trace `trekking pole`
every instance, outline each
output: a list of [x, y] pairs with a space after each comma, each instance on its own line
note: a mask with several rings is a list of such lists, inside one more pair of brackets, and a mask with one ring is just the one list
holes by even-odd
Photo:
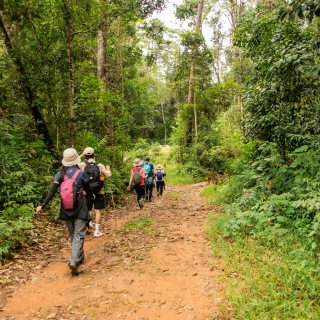
[[117, 221], [116, 210], [114, 200], [112, 189], [111, 179], [109, 176], [109, 181], [110, 191], [112, 199], [113, 206], [114, 210], [114, 215], [116, 226], [116, 232], [117, 230]]

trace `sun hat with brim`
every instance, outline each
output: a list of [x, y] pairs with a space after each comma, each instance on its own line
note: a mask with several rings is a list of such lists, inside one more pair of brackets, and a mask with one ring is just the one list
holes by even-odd
[[94, 153], [94, 149], [90, 147], [86, 147], [88, 148], [85, 148], [83, 154], [86, 155], [93, 155]]
[[76, 150], [72, 148], [67, 148], [69, 149], [64, 150], [63, 155], [62, 164], [67, 167], [70, 166], [75, 165], [81, 162], [81, 160]]
[[160, 169], [158, 170], [162, 169], [162, 165], [160, 164], [158, 164], [156, 168], [156, 169]]
[[133, 166], [138, 167], [142, 164], [141, 163], [140, 159], [135, 159], [133, 162]]

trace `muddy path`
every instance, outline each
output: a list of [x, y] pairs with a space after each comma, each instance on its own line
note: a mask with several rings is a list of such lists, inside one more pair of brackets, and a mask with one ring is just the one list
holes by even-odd
[[222, 292], [218, 282], [217, 261], [211, 253], [210, 244], [206, 238], [204, 230], [206, 225], [208, 212], [215, 209], [206, 205], [199, 194], [203, 184], [186, 186], [168, 186], [162, 198], [156, 197], [154, 202], [147, 202], [142, 210], [136, 210], [132, 205], [116, 210], [118, 228], [131, 218], [146, 214], [155, 221], [154, 232], [146, 233], [141, 232], [115, 233], [115, 216], [104, 217], [102, 229], [105, 235], [97, 239], [88, 234], [85, 243], [85, 261], [80, 267], [80, 276], [72, 276], [67, 264], [70, 245], [65, 228], [61, 224], [58, 230], [60, 237], [58, 241], [31, 251], [29, 256], [17, 255], [11, 266], [5, 265], [0, 269], [0, 274], [13, 282], [1, 287], [0, 303], [2, 303], [0, 319], [137, 319], [216, 319], [222, 298]]

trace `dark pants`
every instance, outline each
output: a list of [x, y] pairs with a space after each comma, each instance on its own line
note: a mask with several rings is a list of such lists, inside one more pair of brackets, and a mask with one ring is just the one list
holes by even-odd
[[156, 184], [157, 192], [160, 193], [161, 197], [163, 193], [164, 184], [164, 181], [157, 181]]
[[[151, 177], [147, 178], [144, 179], [145, 183], [145, 195], [147, 200], [151, 201], [152, 197], [152, 191], [155, 186], [154, 181], [154, 179], [152, 175]], [[151, 182], [150, 183], [149, 178], [151, 178]]]
[[134, 188], [137, 194], [137, 201], [138, 203], [141, 198], [143, 199], [145, 195], [145, 187], [143, 186], [138, 185], [134, 185]]

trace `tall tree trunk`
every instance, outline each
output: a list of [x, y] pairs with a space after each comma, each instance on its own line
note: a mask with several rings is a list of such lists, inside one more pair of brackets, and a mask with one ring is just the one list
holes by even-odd
[[162, 98], [161, 100], [161, 104], [162, 114], [164, 126], [165, 136], [165, 145], [167, 144], [167, 140], [166, 129], [166, 123], [164, 115], [164, 106], [163, 106], [164, 104]]
[[[97, 75], [100, 80], [105, 83], [104, 92], [108, 92], [110, 88], [109, 84], [108, 65], [108, 52], [107, 48], [108, 28], [108, 24], [107, 17], [105, 17], [105, 22], [102, 26], [98, 31], [98, 56]], [[105, 135], [108, 136], [107, 145], [111, 146], [115, 146], [115, 136], [112, 117], [111, 110], [111, 102], [109, 102], [104, 105], [104, 112], [105, 116], [104, 123], [104, 127]]]
[[116, 68], [115, 85], [115, 98], [119, 97], [118, 96], [118, 89], [119, 75], [120, 59], [120, 55], [121, 37], [121, 21], [119, 17], [118, 22], [118, 28], [117, 51], [117, 59]]
[[[195, 55], [196, 48], [194, 48], [193, 56], [193, 60], [191, 66], [190, 76], [189, 85], [188, 98], [187, 103], [189, 104], [193, 104], [194, 102], [195, 82], [195, 70], [196, 66]], [[196, 27], [195, 32], [199, 34], [201, 33], [202, 17], [203, 10], [204, 0], [199, 0], [197, 12]]]
[[71, 14], [69, 4], [69, 0], [63, 0], [64, 8], [65, 9], [64, 16], [66, 27], [66, 41], [67, 59], [68, 81], [68, 92], [69, 114], [69, 138], [71, 146], [74, 147], [75, 139], [74, 113], [74, 76], [72, 56], [73, 38], [74, 37], [71, 24]]
[[196, 99], [194, 95], [194, 115], [195, 131], [195, 145], [197, 145], [198, 140], [198, 136], [197, 121], [197, 114], [196, 103]]
[[38, 107], [36, 104], [35, 97], [34, 93], [30, 84], [29, 78], [25, 69], [23, 65], [22, 60], [19, 54], [14, 35], [12, 31], [11, 25], [5, 8], [3, 0], [0, 0], [0, 32], [3, 36], [5, 45], [8, 53], [17, 70], [20, 75], [19, 83], [25, 97], [27, 104], [31, 111], [36, 123], [38, 133], [42, 135], [46, 146], [52, 155], [56, 157], [53, 140], [50, 135], [49, 131]]
[[122, 53], [121, 48], [120, 46], [119, 57], [120, 55], [121, 76], [122, 94], [122, 98], [121, 96], [122, 102], [122, 137], [122, 162], [124, 158], [124, 128], [125, 130], [124, 123], [124, 79], [123, 66]]

